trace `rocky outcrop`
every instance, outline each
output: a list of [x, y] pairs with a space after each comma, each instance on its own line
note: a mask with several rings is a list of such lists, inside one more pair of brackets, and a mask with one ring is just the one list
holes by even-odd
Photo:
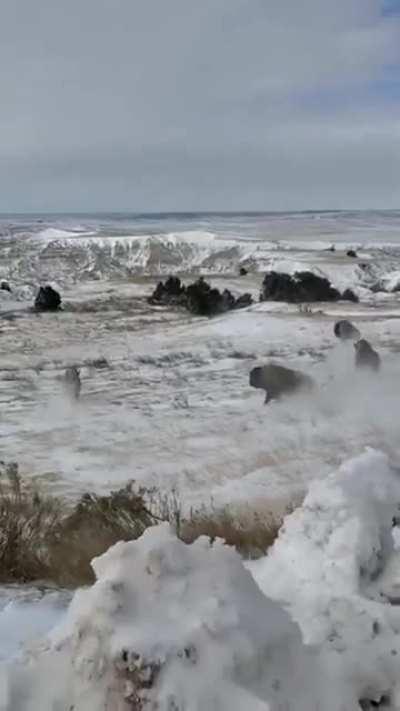
[[0, 283], [0, 290], [6, 291], [11, 293], [11, 288], [8, 282], [4, 280], [3, 279]]
[[299, 371], [287, 368], [277, 364], [271, 363], [260, 367], [256, 367], [251, 370], [249, 380], [249, 385], [255, 388], [264, 390], [266, 394], [265, 404], [270, 401], [279, 399], [282, 395], [294, 393], [303, 390], [308, 391], [314, 388], [314, 381], [308, 376]]
[[41, 311], [54, 311], [60, 308], [61, 304], [61, 298], [58, 292], [48, 285], [44, 287], [40, 287], [39, 291], [36, 297], [34, 306], [36, 310]]
[[342, 340], [351, 340], [358, 341], [361, 337], [360, 331], [348, 320], [341, 320], [336, 322], [334, 326], [334, 333], [336, 337]]
[[348, 288], [342, 293], [341, 298], [341, 300], [350, 301], [354, 303], [358, 303], [359, 299], [357, 295], [349, 288]]
[[266, 274], [263, 281], [260, 297], [260, 301], [284, 301], [290, 303], [296, 303], [332, 301], [337, 301], [341, 299], [356, 301], [358, 300], [355, 294], [349, 289], [342, 294], [332, 286], [328, 279], [319, 276], [310, 271], [297, 272], [293, 275], [271, 271]]
[[355, 352], [355, 366], [358, 368], [364, 368], [372, 370], [376, 372], [380, 369], [381, 364], [381, 360], [379, 354], [375, 351], [367, 340], [361, 339], [354, 344]]
[[184, 307], [192, 313], [201, 316], [210, 316], [230, 310], [242, 308], [249, 306], [252, 302], [252, 298], [250, 294], [244, 294], [237, 298], [227, 289], [222, 292], [215, 288], [213, 288], [201, 277], [195, 282], [186, 287], [177, 277], [171, 277], [164, 283], [160, 282], [148, 300], [152, 305], [175, 306], [180, 306]]

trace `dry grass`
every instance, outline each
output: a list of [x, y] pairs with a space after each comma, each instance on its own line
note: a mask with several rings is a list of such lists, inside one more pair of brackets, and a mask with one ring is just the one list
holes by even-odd
[[73, 509], [69, 510], [62, 501], [54, 497], [43, 497], [32, 487], [24, 484], [19, 474], [17, 465], [13, 463], [0, 467], [0, 582], [25, 582], [37, 580], [47, 580], [60, 585], [74, 586], [93, 582], [94, 578], [90, 563], [93, 558], [102, 553], [119, 540], [130, 540], [138, 538], [148, 527], [155, 524], [157, 520], [146, 507], [143, 490], [134, 491], [132, 484], [107, 496], [84, 495]]
[[210, 512], [205, 510], [193, 512], [188, 519], [182, 521], [179, 533], [180, 538], [186, 543], [190, 544], [200, 536], [204, 535], [212, 539], [221, 538], [229, 545], [234, 547], [245, 559], [255, 559], [265, 555], [277, 537], [282, 523], [282, 519], [269, 516], [262, 516], [255, 512], [244, 518], [238, 517], [228, 509], [224, 509]]
[[0, 475], [0, 582], [28, 581], [47, 576], [48, 571], [47, 556], [47, 549], [49, 533], [56, 527], [60, 516], [60, 506], [57, 500], [50, 498], [41, 498], [38, 493], [24, 488], [18, 470], [18, 466], [14, 463], [5, 465], [1, 462]]
[[69, 585], [93, 583], [94, 576], [90, 563], [93, 558], [100, 555], [117, 542], [138, 539], [146, 529], [156, 523], [157, 519], [147, 508], [144, 497], [145, 490], [134, 491], [132, 483], [123, 488], [106, 496], [98, 496], [86, 493], [71, 512], [62, 519], [54, 530], [52, 539], [49, 543], [49, 558], [52, 576], [60, 585]]
[[64, 502], [54, 497], [43, 496], [22, 481], [17, 464], [0, 465], [0, 582], [50, 581], [55, 584], [70, 587], [93, 583], [94, 577], [90, 562], [118, 541], [136, 540], [149, 527], [161, 521], [169, 521], [175, 528], [179, 537], [188, 544], [203, 535], [224, 540], [246, 558], [255, 558], [264, 555], [275, 540], [282, 522], [282, 516], [273, 518], [268, 514], [240, 516], [228, 510], [206, 510], [194, 511], [186, 518], [182, 518], [180, 502], [173, 492], [168, 496], [161, 496], [156, 490], [136, 489], [133, 483], [106, 496], [85, 494], [72, 510]]

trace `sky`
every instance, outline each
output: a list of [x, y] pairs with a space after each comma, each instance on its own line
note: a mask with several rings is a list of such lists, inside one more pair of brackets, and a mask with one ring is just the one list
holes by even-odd
[[0, 212], [59, 211], [266, 210], [400, 208], [400, 0], [0, 0]]

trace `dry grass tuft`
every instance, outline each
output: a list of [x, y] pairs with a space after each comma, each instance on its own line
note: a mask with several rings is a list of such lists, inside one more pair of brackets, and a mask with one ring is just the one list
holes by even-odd
[[45, 580], [64, 586], [88, 584], [94, 581], [94, 576], [90, 563], [93, 558], [102, 553], [118, 541], [136, 539], [150, 526], [155, 524], [158, 519], [146, 508], [143, 489], [135, 492], [131, 484], [116, 492], [111, 492], [108, 496], [84, 495], [71, 511], [62, 501], [53, 497], [43, 497], [33, 488], [24, 484], [19, 474], [18, 464], [12, 463], [0, 466], [0, 582], [22, 582]]
[[145, 530], [156, 523], [157, 519], [146, 507], [144, 498], [145, 490], [134, 491], [132, 482], [122, 489], [105, 496], [90, 494], [83, 495], [73, 511], [63, 518], [54, 532], [54, 537], [49, 546], [52, 574], [61, 585], [69, 585], [93, 583], [94, 576], [90, 563], [93, 558], [103, 553], [118, 541], [134, 540], [140, 537]]
[[49, 535], [53, 531], [59, 520], [61, 508], [59, 502], [55, 499], [47, 497], [43, 498], [37, 492], [24, 488], [19, 473], [17, 464], [13, 463], [8, 464], [0, 463], [0, 582], [24, 582], [47, 577], [49, 571], [47, 559], [47, 547]]
[[282, 524], [282, 519], [277, 519], [262, 516], [254, 512], [244, 519], [237, 516], [228, 509], [210, 512], [205, 510], [193, 512], [188, 520], [182, 520], [179, 535], [184, 542], [189, 544], [193, 542], [200, 536], [205, 535], [213, 541], [217, 538], [221, 538], [229, 545], [234, 547], [245, 559], [255, 559], [265, 555], [276, 539]]
[[193, 512], [186, 518], [182, 518], [180, 502], [173, 491], [169, 496], [161, 496], [157, 490], [136, 489], [133, 482], [120, 490], [105, 496], [84, 494], [72, 510], [56, 497], [43, 496], [22, 481], [16, 464], [0, 464], [0, 583], [19, 582], [48, 581], [61, 586], [74, 587], [94, 582], [91, 560], [119, 541], [136, 540], [149, 527], [161, 521], [168, 521], [175, 527], [178, 537], [189, 545], [200, 536], [223, 539], [247, 559], [264, 556], [277, 537], [283, 516], [259, 515], [253, 512], [246, 516], [241, 516], [227, 509], [210, 511], [206, 508]]

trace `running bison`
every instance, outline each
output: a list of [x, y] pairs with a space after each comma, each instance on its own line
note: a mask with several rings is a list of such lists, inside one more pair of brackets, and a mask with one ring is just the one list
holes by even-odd
[[360, 331], [348, 320], [341, 320], [336, 322], [334, 326], [334, 333], [336, 337], [342, 340], [349, 340], [358, 341], [361, 337]]
[[301, 391], [309, 391], [313, 389], [314, 385], [314, 381], [308, 376], [298, 371], [276, 364], [271, 363], [260, 367], [256, 367], [251, 370], [249, 380], [249, 385], [255, 388], [264, 390], [266, 393], [265, 405], [272, 400], [277, 400], [283, 395], [289, 394]]
[[76, 366], [73, 366], [66, 368], [64, 376], [64, 387], [67, 394], [71, 399], [75, 400], [79, 399], [81, 390], [81, 385], [80, 372]]
[[360, 339], [354, 344], [355, 352], [355, 366], [358, 368], [367, 368], [376, 372], [380, 369], [381, 364], [381, 360], [379, 355], [372, 347], [368, 341], [364, 339]]

